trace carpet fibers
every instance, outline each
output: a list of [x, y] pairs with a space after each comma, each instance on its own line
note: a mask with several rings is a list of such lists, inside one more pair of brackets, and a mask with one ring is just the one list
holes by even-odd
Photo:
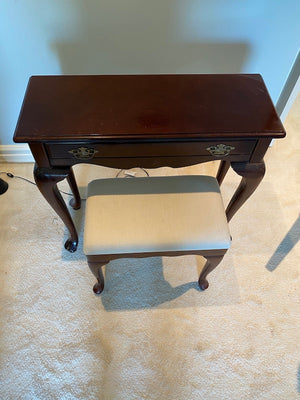
[[[292, 400], [300, 398], [300, 257], [299, 244], [300, 220], [299, 216], [300, 186], [300, 96], [285, 121], [287, 137], [274, 143], [266, 155], [267, 173], [259, 188], [232, 219], [230, 226], [233, 242], [222, 263], [209, 276], [210, 287], [202, 293], [195, 284], [205, 261], [201, 257], [189, 256], [174, 258], [124, 259], [111, 262], [105, 269], [106, 286], [101, 296], [95, 296], [92, 291], [94, 279], [88, 268], [82, 249], [84, 202], [80, 210], [71, 212], [80, 233], [80, 244], [76, 253], [70, 254], [62, 247], [67, 236], [66, 228], [35, 187], [22, 180], [1, 175], [9, 184], [8, 192], [0, 196], [0, 319], [1, 323], [0, 340], [0, 398], [29, 400], [118, 399], [169, 399]], [[114, 177], [118, 171], [95, 166], [77, 165], [74, 172], [83, 198], [86, 194], [87, 183], [94, 178]], [[179, 174], [216, 174], [218, 162], [174, 170], [167, 168], [148, 170], [151, 176]], [[32, 179], [32, 164], [0, 164], [0, 170]], [[240, 179], [230, 170], [222, 186], [222, 193], [226, 204]], [[67, 183], [61, 182], [60, 189], [68, 191]], [[144, 176], [144, 171], [136, 170], [137, 176]]]

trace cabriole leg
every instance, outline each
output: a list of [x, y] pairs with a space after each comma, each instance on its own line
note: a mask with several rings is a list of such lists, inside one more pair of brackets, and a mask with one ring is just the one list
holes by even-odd
[[34, 171], [34, 177], [38, 188], [44, 197], [50, 205], [62, 220], [66, 226], [69, 231], [70, 235], [68, 239], [65, 244], [66, 249], [71, 252], [75, 252], [77, 248], [78, 242], [78, 237], [77, 232], [64, 200], [61, 195], [56, 184], [69, 176], [70, 170], [68, 169], [62, 169], [40, 168], [35, 164]]
[[224, 255], [220, 256], [209, 256], [205, 257], [207, 261], [202, 270], [198, 281], [199, 287], [203, 290], [207, 289], [209, 285], [209, 284], [206, 278], [209, 273], [215, 269], [222, 260], [224, 256]]
[[93, 287], [93, 290], [95, 294], [101, 294], [104, 288], [104, 278], [103, 274], [102, 267], [108, 263], [110, 261], [104, 260], [106, 261], [92, 262], [88, 260], [88, 264], [91, 271], [95, 277], [96, 277], [97, 281]]
[[230, 221], [233, 216], [238, 210], [253, 193], [263, 178], [265, 173], [265, 165], [263, 161], [259, 163], [236, 162], [232, 162], [231, 165], [234, 171], [242, 177], [242, 179], [227, 208], [226, 211], [227, 220]]

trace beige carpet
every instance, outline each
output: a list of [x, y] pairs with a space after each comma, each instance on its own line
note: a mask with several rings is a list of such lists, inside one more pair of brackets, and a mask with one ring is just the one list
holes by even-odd
[[[204, 292], [197, 290], [196, 281], [204, 261], [193, 256], [176, 258], [160, 258], [114, 261], [106, 270], [106, 288], [98, 298], [92, 293], [93, 278], [86, 264], [81, 241], [77, 253], [70, 254], [62, 248], [67, 236], [64, 226], [33, 185], [18, 179], [0, 175], [9, 182], [9, 189], [0, 199], [1, 328], [0, 399], [104, 399], [231, 399], [300, 399], [300, 326], [299, 241], [300, 101], [299, 96], [285, 123], [288, 134], [287, 138], [276, 142], [266, 156], [267, 174], [257, 191], [230, 223], [233, 243], [223, 262], [209, 277], [210, 287]], [[99, 167], [76, 166], [76, 174], [83, 197], [87, 182], [94, 177], [113, 177], [117, 171]], [[218, 163], [214, 163], [177, 170], [165, 169], [150, 170], [150, 175], [207, 173], [214, 175]], [[32, 178], [32, 164], [0, 164], [0, 170]], [[226, 203], [240, 179], [230, 171], [221, 188]], [[80, 211], [71, 211], [82, 236], [84, 206]], [[61, 183], [60, 188], [67, 190], [67, 184]]]

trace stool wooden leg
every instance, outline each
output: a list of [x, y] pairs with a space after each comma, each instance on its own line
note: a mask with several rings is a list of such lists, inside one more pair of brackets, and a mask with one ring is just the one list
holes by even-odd
[[96, 262], [92, 262], [88, 260], [88, 264], [91, 271], [97, 279], [97, 281], [93, 287], [93, 290], [95, 294], [101, 294], [104, 288], [104, 278], [102, 270], [102, 267], [108, 263], [109, 262], [108, 260]]
[[209, 285], [209, 284], [206, 278], [208, 274], [218, 266], [218, 265], [222, 260], [224, 256], [224, 255], [220, 256], [209, 256], [205, 257], [207, 261], [206, 262], [201, 273], [198, 281], [199, 287], [203, 290], [207, 289]]

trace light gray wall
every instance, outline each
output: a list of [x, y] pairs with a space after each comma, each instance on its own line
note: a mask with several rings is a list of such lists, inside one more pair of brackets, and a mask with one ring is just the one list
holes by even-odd
[[300, 34], [300, 0], [93, 0], [0, 0], [0, 145], [10, 145], [21, 104], [29, 76], [37, 74], [119, 74], [176, 73], [235, 73], [239, 72], [262, 73], [274, 102], [276, 102], [298, 51]]

